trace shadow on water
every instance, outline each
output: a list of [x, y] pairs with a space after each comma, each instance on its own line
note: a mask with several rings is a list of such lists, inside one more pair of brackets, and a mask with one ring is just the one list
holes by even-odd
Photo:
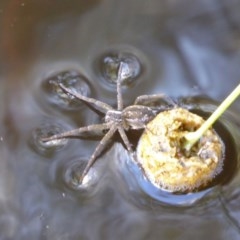
[[28, 1], [6, 0], [0, 2], [0, 21], [1, 25], [0, 48], [0, 185], [0, 240], [14, 239], [79, 239], [161, 239], [172, 240], [179, 239], [239, 239], [240, 230], [239, 189], [240, 176], [239, 171], [240, 147], [239, 118], [240, 104], [238, 99], [220, 121], [224, 128], [222, 135], [233, 150], [229, 155], [224, 173], [224, 181], [218, 181], [209, 188], [195, 193], [180, 195], [163, 192], [152, 187], [132, 163], [125, 149], [118, 141], [114, 141], [102, 155], [91, 170], [85, 183], [80, 188], [76, 180], [78, 175], [98, 143], [97, 139], [62, 140], [50, 146], [40, 141], [40, 137], [49, 135], [102, 121], [101, 117], [57, 88], [56, 81], [67, 81], [70, 87], [75, 88], [83, 94], [96, 98], [112, 106], [116, 107], [116, 93], [114, 79], [119, 61], [124, 62], [128, 68], [128, 77], [123, 87], [124, 105], [132, 104], [136, 97], [143, 94], [164, 93], [176, 99], [183, 99], [181, 103], [207, 113], [211, 112], [239, 82], [240, 72], [239, 38], [240, 34], [239, 2], [231, 0], [207, 1], [190, 0], [172, 1], [161, 1], [153, 0], [141, 2], [136, 0], [124, 1], [74, 1]]

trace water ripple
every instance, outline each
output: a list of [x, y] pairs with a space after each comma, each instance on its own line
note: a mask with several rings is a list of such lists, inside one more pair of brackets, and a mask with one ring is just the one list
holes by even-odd
[[85, 96], [89, 96], [91, 94], [91, 90], [90, 83], [86, 77], [82, 74], [75, 70], [68, 70], [60, 72], [59, 72], [49, 77], [42, 82], [42, 89], [48, 102], [53, 105], [63, 109], [66, 110], [75, 110], [79, 109], [84, 105], [83, 102], [77, 99], [71, 95], [67, 94], [59, 87], [59, 83], [61, 83], [65, 86]]
[[67, 143], [69, 139], [60, 139], [52, 141], [46, 142], [42, 141], [41, 139], [45, 137], [49, 137], [55, 134], [57, 134], [66, 131], [66, 127], [61, 123], [54, 123], [46, 121], [40, 125], [36, 128], [32, 130], [30, 137], [28, 141], [29, 146], [36, 152], [46, 157], [51, 157], [53, 153], [59, 150], [64, 147]]

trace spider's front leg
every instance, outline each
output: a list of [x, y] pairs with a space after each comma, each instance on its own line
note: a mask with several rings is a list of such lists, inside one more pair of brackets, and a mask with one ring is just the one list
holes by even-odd
[[168, 96], [164, 94], [153, 94], [151, 95], [142, 95], [137, 97], [134, 102], [134, 105], [140, 105], [152, 107], [159, 109], [164, 108], [171, 106], [172, 107], [176, 107], [177, 105], [174, 101], [173, 99]]
[[72, 90], [71, 89], [66, 87], [61, 83], [59, 83], [60, 88], [65, 92], [82, 101], [88, 104], [89, 104], [97, 110], [102, 111], [100, 112], [105, 113], [110, 110], [113, 110], [113, 108], [109, 105], [105, 103], [100, 101], [93, 98], [91, 98], [84, 96], [77, 92]]

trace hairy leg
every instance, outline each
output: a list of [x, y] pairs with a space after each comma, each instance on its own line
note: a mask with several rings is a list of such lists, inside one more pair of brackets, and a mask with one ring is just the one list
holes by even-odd
[[59, 139], [71, 137], [80, 137], [87, 133], [92, 133], [97, 136], [101, 136], [104, 135], [104, 131], [108, 130], [110, 126], [109, 125], [108, 123], [105, 123], [101, 124], [96, 124], [87, 126], [72, 130], [68, 131], [48, 137], [42, 138], [41, 140], [45, 142]]
[[105, 103], [100, 101], [93, 98], [91, 98], [81, 95], [81, 94], [74, 91], [69, 88], [65, 87], [62, 83], [59, 83], [60, 88], [65, 92], [89, 104], [90, 104], [96, 109], [102, 112], [103, 113], [105, 113], [110, 110], [113, 110], [113, 108], [109, 105]]
[[123, 66], [121, 62], [118, 70], [117, 85], [117, 110], [120, 111], [123, 109], [123, 104], [122, 95], [121, 86], [122, 76]]
[[135, 153], [132, 148], [131, 143], [130, 143], [128, 138], [123, 127], [119, 126], [118, 129], [118, 131], [126, 147], [132, 158], [139, 167], [140, 167], [140, 165], [137, 160], [137, 157]]
[[151, 95], [142, 95], [137, 97], [134, 103], [134, 105], [138, 105], [151, 106], [149, 105], [153, 104], [157, 105], [160, 102], [164, 102], [168, 104], [174, 106], [172, 107], [176, 107], [176, 103], [173, 100], [173, 99], [168, 96], [164, 94], [153, 94]]
[[79, 181], [81, 184], [83, 180], [86, 175], [97, 159], [97, 158], [101, 153], [107, 145], [109, 141], [113, 136], [117, 129], [117, 126], [115, 125], [113, 125], [110, 129], [105, 135], [102, 139], [97, 146], [95, 150], [91, 156], [82, 174], [80, 179], [79, 180]]
[[130, 153], [131, 154], [135, 153], [134, 152], [132, 148], [131, 143], [129, 141], [124, 129], [122, 128], [124, 127], [119, 126], [118, 129], [118, 131], [127, 149]]

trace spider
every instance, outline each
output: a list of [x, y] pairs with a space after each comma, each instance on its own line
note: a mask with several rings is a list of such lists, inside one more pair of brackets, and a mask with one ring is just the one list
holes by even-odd
[[[84, 96], [69, 88], [65, 87], [62, 83], [58, 83], [60, 88], [66, 93], [84, 102], [105, 115], [103, 123], [90, 125], [58, 134], [42, 139], [44, 142], [56, 140], [65, 138], [78, 137], [84, 136], [84, 134], [91, 133], [104, 135], [89, 159], [89, 160], [80, 177], [79, 182], [81, 184], [84, 178], [99, 156], [106, 147], [110, 140], [116, 132], [118, 132], [123, 141], [130, 155], [134, 158], [134, 152], [132, 148], [131, 144], [126, 134], [126, 131], [133, 129], [137, 130], [144, 129], [147, 123], [153, 119], [157, 115], [158, 111], [148, 106], [144, 106], [145, 102], [150, 102], [165, 98], [166, 97], [164, 94], [142, 95], [136, 98], [133, 105], [128, 106], [124, 108], [123, 105], [123, 101], [121, 89], [121, 84], [125, 77], [126, 79], [126, 72], [124, 69], [124, 63], [120, 63], [119, 65], [117, 77], [116, 81], [117, 83], [117, 109], [115, 109], [111, 106], [107, 104], [96, 99]], [[168, 98], [171, 104], [174, 104], [172, 99]]]

